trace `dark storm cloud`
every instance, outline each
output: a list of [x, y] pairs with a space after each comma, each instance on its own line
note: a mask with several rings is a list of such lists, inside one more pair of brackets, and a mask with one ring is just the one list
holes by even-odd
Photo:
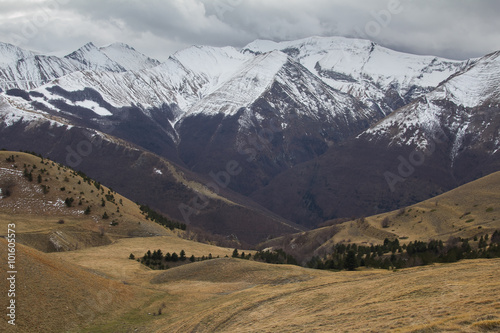
[[[148, 1], [114, 0], [94, 1], [82, 0], [25, 0], [17, 1], [3, 0], [0, 4], [0, 40], [17, 42], [22, 47], [43, 51], [72, 50], [91, 40], [99, 45], [120, 41], [128, 43], [145, 53], [163, 60], [170, 54], [189, 45], [200, 44], [219, 46], [229, 45], [240, 47], [256, 39], [288, 40], [302, 38], [314, 35], [323, 36], [338, 35], [371, 39], [382, 45], [403, 51], [421, 54], [431, 54], [460, 59], [480, 56], [500, 48], [499, 21], [496, 16], [500, 9], [500, 2], [494, 0], [478, 1], [452, 0], [435, 1], [427, 0], [372, 0], [368, 1], [354, 0], [349, 1], [331, 0], [172, 0], [152, 0]], [[35, 29], [27, 36], [23, 32], [30, 23]]]

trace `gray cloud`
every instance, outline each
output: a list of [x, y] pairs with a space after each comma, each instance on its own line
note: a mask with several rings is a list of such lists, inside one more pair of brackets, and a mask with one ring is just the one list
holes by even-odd
[[116, 0], [91, 1], [85, 0], [3, 0], [0, 4], [0, 41], [12, 42], [22, 47], [46, 52], [74, 50], [89, 41], [102, 45], [118, 41], [128, 43], [144, 53], [163, 60], [175, 51], [194, 44], [241, 47], [256, 39], [288, 40], [313, 36], [329, 36], [338, 35], [371, 39], [380, 44], [397, 50], [420, 54], [430, 54], [458, 59], [479, 56], [500, 49], [500, 21], [496, 16], [500, 9], [500, 2], [493, 0], [474, 1], [458, 0], [444, 0], [440, 1], [424, 0], [417, 1], [405, 0], [350, 0], [286, 0], [152, 0], [148, 1]]

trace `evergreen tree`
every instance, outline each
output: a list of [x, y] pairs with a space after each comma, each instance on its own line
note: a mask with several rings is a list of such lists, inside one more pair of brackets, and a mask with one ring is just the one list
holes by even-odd
[[239, 254], [237, 249], [235, 248], [232, 254], [232, 257], [235, 258], [239, 257]]
[[180, 251], [180, 255], [179, 259], [182, 261], [185, 261], [186, 259], [186, 254], [184, 250], [182, 250]]
[[358, 266], [357, 264], [356, 255], [354, 251], [353, 250], [349, 250], [346, 257], [344, 264], [344, 268], [351, 271], [356, 270], [354, 269]]

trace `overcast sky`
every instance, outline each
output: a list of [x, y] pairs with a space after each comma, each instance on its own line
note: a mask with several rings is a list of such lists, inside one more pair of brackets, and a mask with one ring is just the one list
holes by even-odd
[[290, 40], [313, 36], [343, 36], [370, 39], [380, 44], [397, 50], [419, 54], [429, 54], [456, 59], [463, 59], [480, 56], [500, 49], [500, 1], [492, 0], [472, 1], [456, 0], [290, 0], [53, 0], [0, 0], [0, 41], [12, 43], [24, 48], [45, 53], [56, 52], [60, 55], [73, 51], [90, 41], [99, 46], [117, 42], [123, 42], [150, 56], [163, 60], [176, 51], [192, 45], [232, 46], [241, 47], [256, 39]]

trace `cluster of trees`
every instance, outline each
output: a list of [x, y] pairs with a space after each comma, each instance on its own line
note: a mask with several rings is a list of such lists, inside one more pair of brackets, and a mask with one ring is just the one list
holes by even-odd
[[[188, 258], [185, 251], [181, 250], [178, 255], [175, 251], [172, 254], [168, 252], [164, 254], [160, 249], [152, 251], [148, 250], [144, 255], [144, 256], [138, 259], [135, 258], [134, 254], [130, 253], [129, 259], [136, 260], [145, 265], [153, 269], [158, 270], [164, 270], [169, 268], [168, 263], [181, 264], [187, 262], [191, 262], [209, 260], [214, 258], [211, 253], [208, 256], [196, 257], [192, 255]], [[219, 256], [216, 257], [219, 258]]]
[[[169, 268], [169, 263], [176, 265], [182, 264], [184, 262], [193, 262], [214, 259], [211, 253], [208, 256], [196, 257], [192, 255], [188, 258], [184, 250], [181, 250], [179, 254], [175, 253], [168, 253], [164, 254], [160, 249], [152, 251], [148, 250], [143, 257], [136, 259], [133, 253], [130, 254], [129, 259], [136, 260], [149, 267], [156, 270], [163, 270]], [[282, 250], [279, 249], [274, 251], [259, 251], [253, 256], [253, 260], [258, 261], [275, 264], [291, 264], [298, 265], [298, 262], [293, 257]], [[238, 249], [234, 249], [232, 256], [234, 258], [244, 259], [248, 260], [252, 259], [252, 254], [243, 252], [239, 253]]]
[[251, 257], [252, 256], [251, 253], [245, 254], [245, 252], [242, 252], [240, 255], [237, 249], [235, 248], [232, 254], [232, 257], [235, 258], [239, 258], [249, 260]]
[[145, 216], [152, 221], [164, 226], [167, 227], [172, 230], [175, 228], [183, 230], [186, 230], [186, 224], [170, 220], [164, 216], [150, 208], [149, 206], [145, 205], [140, 205], [140, 209]]
[[[360, 246], [353, 244], [336, 244], [333, 248], [333, 252], [324, 258], [314, 257], [306, 264], [309, 268], [343, 270], [352, 270], [361, 266], [388, 269], [396, 269], [430, 264], [438, 262], [445, 263], [455, 262], [462, 259], [491, 258], [500, 257], [500, 231], [496, 230], [490, 238], [487, 234], [478, 238], [476, 237], [472, 240], [460, 238], [455, 238], [451, 239], [445, 244], [440, 240], [432, 240], [429, 242], [415, 241], [408, 244], [400, 245], [398, 238], [394, 240], [385, 239], [384, 245]], [[478, 243], [471, 245], [471, 241]]]
[[268, 263], [277, 264], [288, 264], [299, 265], [296, 259], [281, 249], [279, 249], [272, 251], [267, 250], [265, 251], [258, 251], [254, 256], [254, 260]]

